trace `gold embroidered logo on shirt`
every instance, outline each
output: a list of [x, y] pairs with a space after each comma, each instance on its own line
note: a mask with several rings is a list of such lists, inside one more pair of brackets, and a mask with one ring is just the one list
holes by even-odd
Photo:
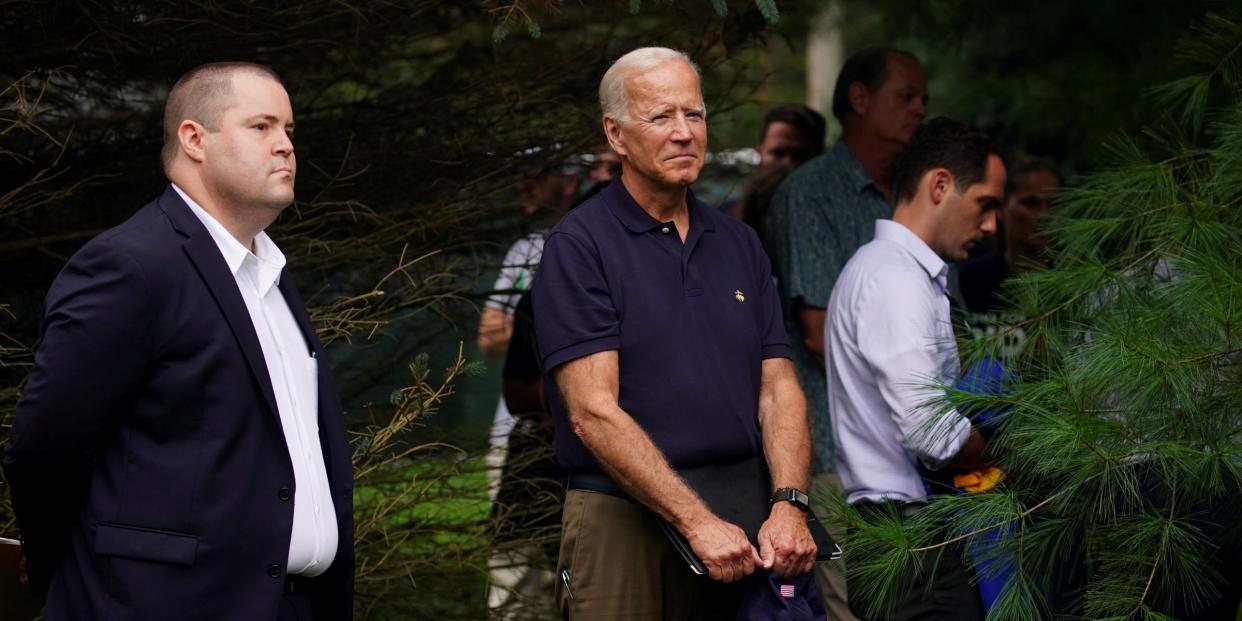
[[743, 292], [739, 290], [735, 290], [734, 295], [735, 299], [740, 303], [745, 301], [745, 296]]

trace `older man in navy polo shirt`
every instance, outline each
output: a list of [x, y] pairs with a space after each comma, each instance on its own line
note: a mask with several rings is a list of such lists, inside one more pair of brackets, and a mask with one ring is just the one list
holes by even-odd
[[[806, 489], [810, 450], [805, 402], [794, 373], [768, 263], [753, 230], [697, 200], [689, 189], [703, 166], [706, 147], [706, 118], [697, 69], [685, 54], [665, 48], [641, 48], [619, 58], [600, 81], [604, 131], [622, 160], [622, 177], [568, 215], [548, 236], [533, 294], [537, 340], [553, 389], [549, 391], [559, 461], [572, 473], [565, 506], [557, 591], [563, 617], [580, 619], [661, 619], [724, 618], [737, 595], [732, 585], [760, 567], [794, 576], [811, 570], [816, 550], [800, 503], [775, 501], [754, 548], [740, 528], [716, 516], [676, 473], [681, 470], [766, 456], [773, 489]], [[657, 515], [682, 533], [709, 571], [711, 581], [692, 574], [659, 528]]]

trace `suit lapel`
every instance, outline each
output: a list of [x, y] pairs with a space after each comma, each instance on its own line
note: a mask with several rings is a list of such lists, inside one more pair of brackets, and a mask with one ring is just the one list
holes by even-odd
[[182, 248], [193, 264], [217, 303], [231, 330], [263, 395], [270, 412], [279, 420], [279, 414], [265, 360], [250, 316], [236, 282], [216, 244], [203, 225], [170, 185], [158, 202], [175, 229], [186, 238]]

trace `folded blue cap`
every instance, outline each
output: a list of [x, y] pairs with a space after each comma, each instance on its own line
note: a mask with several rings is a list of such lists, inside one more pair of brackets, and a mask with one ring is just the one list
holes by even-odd
[[759, 569], [746, 581], [748, 590], [739, 609], [737, 617], [737, 621], [826, 621], [826, 613], [815, 583], [813, 571], [794, 577], [783, 577], [772, 571]]

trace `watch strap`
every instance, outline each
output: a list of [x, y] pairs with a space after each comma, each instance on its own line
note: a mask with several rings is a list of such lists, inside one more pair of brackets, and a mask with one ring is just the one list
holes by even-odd
[[773, 492], [770, 498], [770, 504], [774, 504], [778, 502], [789, 502], [803, 511], [809, 511], [809, 497], [806, 492], [795, 488], [779, 488]]

